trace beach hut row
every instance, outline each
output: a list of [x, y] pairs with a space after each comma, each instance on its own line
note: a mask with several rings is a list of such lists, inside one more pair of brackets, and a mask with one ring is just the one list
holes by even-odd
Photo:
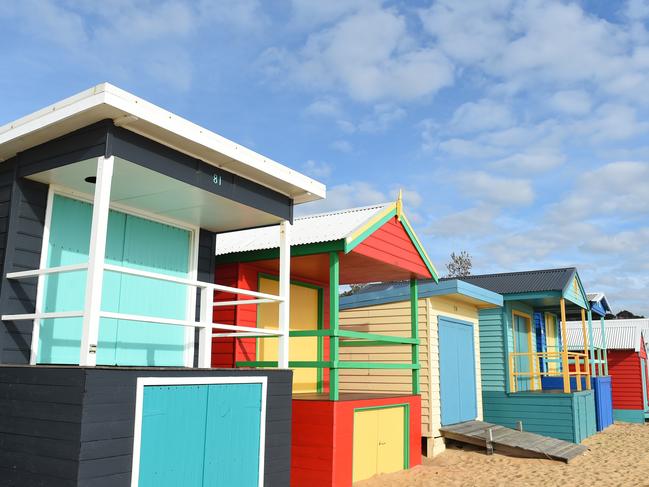
[[[603, 294], [587, 295], [576, 268], [568, 268], [441, 279], [404, 211], [401, 201], [295, 218], [295, 206], [325, 197], [324, 185], [109, 84], [101, 84], [0, 128], [0, 485], [173, 486], [177, 485], [345, 487], [374, 475], [409, 468], [444, 450], [443, 427], [468, 421], [483, 420], [577, 443], [616, 420], [643, 420], [647, 412], [646, 348], [641, 333], [633, 336], [632, 353], [622, 359], [608, 353], [607, 338], [617, 346], [623, 342], [601, 319], [610, 309]], [[619, 362], [641, 373], [642, 402], [611, 404], [611, 397], [632, 396], [614, 373]]]

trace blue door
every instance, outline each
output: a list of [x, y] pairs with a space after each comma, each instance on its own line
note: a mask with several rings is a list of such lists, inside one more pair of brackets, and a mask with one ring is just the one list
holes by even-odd
[[139, 476], [139, 487], [168, 487], [184, 485], [190, 486], [257, 487], [259, 483], [259, 470], [262, 406], [262, 385], [258, 383], [230, 384], [145, 386], [143, 400]]
[[470, 420], [474, 420], [477, 416], [475, 366], [475, 354], [473, 328], [471, 323], [439, 317], [438, 324], [440, 375], [441, 416], [442, 426]]
[[[191, 235], [189, 231], [111, 210], [109, 214], [106, 251], [106, 263], [180, 277], [188, 277]], [[185, 330], [180, 326], [161, 325], [103, 318], [100, 323], [97, 363], [103, 365], [155, 365], [184, 366]], [[185, 318], [187, 293], [185, 286], [144, 278], [105, 271], [102, 298], [102, 311], [106, 311], [180, 319]], [[53, 198], [47, 261], [48, 267], [87, 263], [90, 238], [92, 211], [92, 204], [58, 195]], [[82, 318], [44, 319], [41, 324], [37, 362], [42, 363], [76, 364], [79, 360]], [[86, 271], [48, 276], [45, 280], [43, 306], [45, 312], [83, 310], [85, 299]]]

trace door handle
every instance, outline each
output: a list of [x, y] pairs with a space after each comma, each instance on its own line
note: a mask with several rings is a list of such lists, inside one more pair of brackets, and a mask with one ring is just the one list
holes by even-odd
[[381, 446], [385, 445], [386, 443], [387, 442], [383, 442], [379, 441], [378, 445]]

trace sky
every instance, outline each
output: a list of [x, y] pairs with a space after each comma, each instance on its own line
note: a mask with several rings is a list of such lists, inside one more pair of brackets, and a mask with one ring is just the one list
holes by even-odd
[[302, 214], [391, 201], [402, 188], [407, 215], [442, 275], [451, 252], [468, 251], [473, 258], [473, 273], [502, 272], [576, 265], [588, 291], [605, 291], [615, 312], [624, 309], [649, 315], [649, 0], [560, 2], [551, 0], [468, 0], [458, 1], [302, 0], [102, 0], [0, 2], [0, 125], [104, 81], [109, 82], [327, 184], [327, 200], [298, 207]]

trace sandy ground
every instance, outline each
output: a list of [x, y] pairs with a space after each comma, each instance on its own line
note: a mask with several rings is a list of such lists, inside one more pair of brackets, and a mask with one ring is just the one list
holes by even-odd
[[408, 471], [382, 475], [357, 483], [354, 487], [490, 486], [586, 486], [590, 485], [607, 486], [649, 486], [649, 425], [617, 424], [583, 442], [590, 450], [567, 464], [548, 460], [515, 458], [497, 454], [488, 457], [482, 451], [468, 447], [451, 447], [433, 459], [424, 459], [424, 464]]

